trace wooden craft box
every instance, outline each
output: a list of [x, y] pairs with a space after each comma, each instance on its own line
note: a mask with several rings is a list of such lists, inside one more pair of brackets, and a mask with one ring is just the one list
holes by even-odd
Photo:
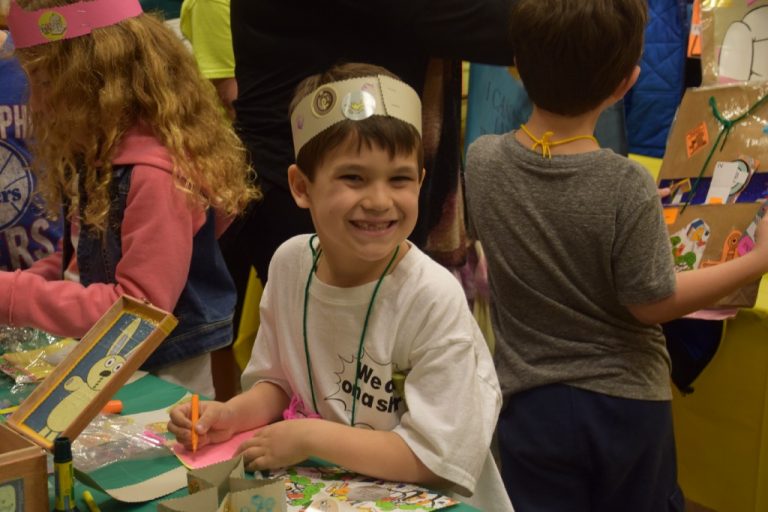
[[[52, 451], [54, 437], [65, 436], [73, 441], [112, 397], [175, 327], [178, 321], [171, 314], [139, 300], [124, 296], [119, 298], [86, 334], [72, 351], [54, 370], [21, 404], [5, 423], [0, 423], [0, 510], [34, 512], [49, 510], [48, 481], [45, 450]], [[112, 373], [107, 377], [103, 377], [108, 368]], [[106, 359], [113, 359], [109, 364], [103, 363]]]
[[23, 510], [31, 512], [46, 511], [49, 506], [47, 487], [46, 452], [41, 447], [22, 436], [4, 424], [0, 424], [0, 509], [14, 512]]

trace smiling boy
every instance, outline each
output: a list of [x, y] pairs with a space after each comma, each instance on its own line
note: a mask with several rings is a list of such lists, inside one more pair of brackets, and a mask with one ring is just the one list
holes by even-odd
[[[240, 447], [250, 470], [294, 465], [313, 455], [372, 477], [437, 486], [477, 496], [469, 501], [484, 510], [512, 510], [488, 448], [502, 399], [488, 348], [469, 310], [461, 285], [451, 274], [406, 240], [416, 224], [423, 169], [420, 102], [417, 93], [381, 67], [348, 63], [307, 79], [299, 86], [291, 109], [296, 163], [288, 168], [289, 182], [296, 204], [309, 210], [318, 234], [297, 236], [284, 243], [275, 254], [261, 304], [261, 324], [250, 362], [243, 375], [244, 393], [225, 403], [202, 402], [199, 425], [200, 445], [225, 440], [240, 431], [265, 426]], [[184, 443], [189, 445], [189, 406], [181, 406], [172, 411], [169, 429]], [[403, 397], [395, 384], [397, 374], [405, 375]]]

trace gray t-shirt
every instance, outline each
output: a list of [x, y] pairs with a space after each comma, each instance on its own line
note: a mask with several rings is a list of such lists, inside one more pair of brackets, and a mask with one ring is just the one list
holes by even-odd
[[617, 397], [648, 400], [670, 400], [669, 377], [670, 365], [661, 328], [639, 323], [624, 305], [654, 302], [673, 294], [675, 281], [671, 249], [654, 180], [640, 165], [605, 149], [576, 155], [557, 155], [548, 159], [516, 142], [513, 133], [480, 137], [470, 146], [467, 157], [466, 185], [470, 222], [487, 255], [492, 304], [492, 322], [497, 339], [495, 361], [504, 399], [521, 390], [553, 383], [561, 383]]

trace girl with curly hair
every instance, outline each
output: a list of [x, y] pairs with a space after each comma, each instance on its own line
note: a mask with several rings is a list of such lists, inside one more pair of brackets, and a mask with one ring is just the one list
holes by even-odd
[[[214, 87], [200, 75], [195, 60], [174, 33], [153, 16], [142, 13], [138, 0], [12, 0], [8, 19], [18, 58], [29, 78], [34, 162], [40, 193], [50, 216], [62, 215], [70, 227], [60, 250], [25, 271], [0, 272], [0, 324], [35, 327], [57, 335], [81, 337], [122, 294], [144, 299], [176, 315], [180, 324], [148, 359], [143, 368], [200, 393], [213, 396], [209, 352], [230, 343], [235, 290], [220, 253], [216, 238], [249, 201], [258, 198], [243, 148], [219, 105]], [[80, 282], [65, 278], [64, 271], [75, 266]]]

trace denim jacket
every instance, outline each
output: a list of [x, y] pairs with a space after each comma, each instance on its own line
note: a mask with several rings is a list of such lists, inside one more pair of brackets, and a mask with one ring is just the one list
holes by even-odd
[[[155, 369], [215, 350], [228, 345], [232, 339], [232, 321], [236, 298], [235, 286], [225, 264], [215, 237], [215, 224], [213, 210], [209, 208], [206, 221], [193, 239], [193, 248], [188, 279], [173, 312], [179, 321], [178, 325], [145, 362], [141, 369]], [[77, 247], [77, 259], [81, 282], [85, 287], [92, 283], [116, 283], [115, 276], [116, 266], [122, 255], [121, 238], [121, 225], [129, 191], [133, 166], [127, 165], [114, 168], [111, 189], [111, 204], [106, 231], [104, 235], [85, 227], [81, 230]], [[83, 204], [87, 199], [81, 189], [81, 196]]]

